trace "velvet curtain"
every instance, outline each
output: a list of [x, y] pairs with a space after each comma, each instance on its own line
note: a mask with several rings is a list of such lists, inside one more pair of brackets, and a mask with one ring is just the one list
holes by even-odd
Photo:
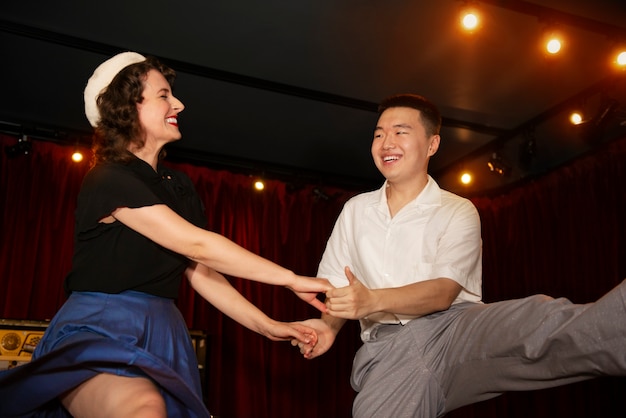
[[[538, 293], [567, 297], [581, 303], [593, 301], [626, 277], [626, 199], [623, 191], [626, 180], [626, 139], [603, 146], [600, 150], [534, 182], [495, 197], [476, 197], [472, 199], [481, 214], [484, 246], [484, 293], [486, 302]], [[270, 342], [222, 315], [183, 283], [178, 304], [190, 328], [202, 330], [208, 334], [208, 361], [206, 367], [206, 401], [213, 414], [223, 418], [269, 417], [349, 417], [354, 393], [348, 384], [353, 354], [360, 345], [356, 321], [348, 324], [329, 353], [318, 359], [306, 362], [289, 343]], [[0, 318], [44, 320], [51, 318], [65, 299], [61, 284], [71, 265], [75, 200], [88, 164], [70, 162], [71, 147], [35, 140], [31, 154], [10, 158], [2, 151], [0, 158]], [[253, 191], [251, 176], [182, 163], [169, 163], [190, 176], [206, 206], [209, 229], [219, 232], [245, 247], [301, 274], [314, 275], [326, 240], [343, 203], [356, 192], [324, 185], [299, 185], [268, 180], [264, 193]], [[451, 413], [450, 417], [611, 417], [624, 416], [620, 397], [626, 389], [624, 378], [604, 378], [537, 392], [507, 394]], [[314, 310], [286, 289], [230, 277], [235, 288], [276, 320], [293, 321], [318, 315]], [[16, 138], [0, 134], [2, 149], [16, 143]], [[319, 186], [325, 198], [313, 192]]]

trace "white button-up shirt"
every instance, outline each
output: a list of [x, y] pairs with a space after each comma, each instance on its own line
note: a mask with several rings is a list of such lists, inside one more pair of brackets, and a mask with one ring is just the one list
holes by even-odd
[[[336, 287], [348, 286], [343, 267], [348, 266], [359, 280], [370, 289], [392, 288], [430, 279], [447, 278], [458, 282], [463, 288], [454, 303], [466, 301], [480, 302], [482, 293], [482, 245], [480, 220], [477, 210], [469, 200], [441, 189], [429, 175], [428, 184], [416, 199], [404, 207], [392, 218], [387, 204], [386, 183], [378, 190], [357, 195], [347, 202], [337, 220], [320, 263], [317, 276], [328, 279]], [[367, 340], [371, 329], [380, 323], [406, 323], [416, 317], [380, 312], [361, 319], [362, 339]]]

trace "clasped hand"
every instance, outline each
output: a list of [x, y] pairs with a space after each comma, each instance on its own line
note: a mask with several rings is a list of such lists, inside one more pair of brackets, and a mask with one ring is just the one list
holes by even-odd
[[[349, 283], [346, 287], [330, 289], [326, 293], [326, 314], [337, 318], [346, 319], [359, 319], [375, 311], [375, 292], [369, 289], [361, 283], [348, 267], [345, 267], [345, 273]], [[338, 328], [334, 329], [323, 319], [310, 319], [300, 323], [311, 328], [317, 333], [317, 340], [311, 343], [307, 343], [293, 339], [291, 342], [293, 346], [297, 346], [305, 358], [310, 359], [320, 356], [330, 349], [335, 339]]]
[[338, 318], [349, 319], [360, 319], [375, 311], [375, 293], [360, 282], [356, 276], [351, 271], [349, 267], [345, 267], [344, 271], [349, 283], [347, 287], [335, 288], [326, 292], [326, 313]]
[[316, 278], [312, 278], [301, 276], [297, 276], [295, 281], [292, 286], [288, 286], [299, 298], [308, 303], [320, 311], [326, 314], [327, 310], [325, 304], [317, 298], [318, 293], [325, 293], [334, 288], [327, 279]]

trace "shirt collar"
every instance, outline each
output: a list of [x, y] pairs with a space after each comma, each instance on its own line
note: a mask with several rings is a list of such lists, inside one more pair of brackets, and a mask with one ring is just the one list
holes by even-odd
[[[441, 206], [441, 190], [436, 181], [428, 174], [428, 182], [421, 192], [409, 205], [415, 208], [424, 207]], [[388, 183], [387, 185], [387, 179], [378, 191], [378, 197], [375, 205], [381, 210], [388, 211], [386, 190]]]

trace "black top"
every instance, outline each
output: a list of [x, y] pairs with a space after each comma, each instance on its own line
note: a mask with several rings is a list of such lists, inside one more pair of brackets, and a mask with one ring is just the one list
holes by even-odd
[[136, 208], [164, 203], [187, 220], [200, 227], [206, 227], [204, 207], [190, 179], [184, 174], [158, 165], [158, 174], [143, 160], [137, 158], [128, 164], [109, 163], [95, 166], [85, 176], [78, 198], [75, 227], [75, 246], [72, 269], [65, 281], [65, 288], [68, 293], [75, 291], [91, 291], [109, 293], [117, 293], [127, 290], [133, 290], [170, 298], [177, 297], [182, 273], [188, 264], [188, 259], [157, 244], [117, 221], [107, 224], [98, 222], [120, 207]]

